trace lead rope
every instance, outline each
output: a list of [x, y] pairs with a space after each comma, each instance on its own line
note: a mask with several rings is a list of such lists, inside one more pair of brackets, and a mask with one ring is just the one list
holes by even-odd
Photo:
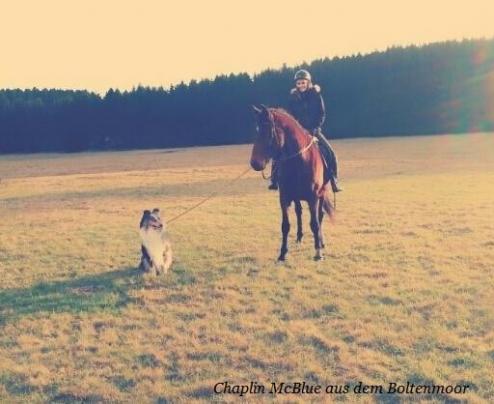
[[[168, 220], [167, 221], [168, 224], [174, 221], [200, 206], [217, 195], [220, 191], [217, 191], [210, 194], [206, 197], [194, 205], [190, 207], [183, 212], [175, 216]], [[251, 169], [249, 166], [247, 169], [227, 183], [228, 185], [236, 181], [242, 177], [250, 171]]]

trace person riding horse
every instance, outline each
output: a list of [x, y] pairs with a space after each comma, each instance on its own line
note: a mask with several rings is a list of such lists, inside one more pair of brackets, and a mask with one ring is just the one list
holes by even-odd
[[[338, 185], [337, 175], [338, 171], [336, 156], [329, 142], [321, 131], [321, 127], [325, 119], [325, 108], [323, 99], [320, 92], [320, 87], [316, 84], [312, 84], [311, 74], [306, 70], [303, 69], [296, 72], [294, 78], [296, 87], [291, 90], [287, 110], [300, 124], [304, 129], [317, 138], [322, 153], [326, 161], [328, 168], [329, 177], [333, 192], [343, 191]], [[273, 190], [278, 190], [277, 162], [273, 160], [270, 189]]]

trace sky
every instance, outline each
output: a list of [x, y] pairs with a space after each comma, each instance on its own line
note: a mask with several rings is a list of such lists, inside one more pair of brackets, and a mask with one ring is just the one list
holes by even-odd
[[252, 74], [268, 68], [279, 68], [285, 63], [290, 66], [319, 58], [350, 55], [358, 52], [366, 53], [397, 45], [422, 44], [454, 39], [494, 37], [494, 0], [337, 0], [268, 0], [183, 0], [179, 1], [153, 0], [0, 0], [0, 88], [47, 88], [86, 89], [102, 93], [110, 88], [129, 89], [138, 85], [167, 87], [178, 82], [211, 78], [219, 74], [246, 72]]

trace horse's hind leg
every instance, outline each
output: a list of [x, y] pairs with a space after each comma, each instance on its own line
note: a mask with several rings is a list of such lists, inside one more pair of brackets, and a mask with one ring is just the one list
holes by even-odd
[[280, 200], [281, 207], [282, 213], [282, 224], [281, 228], [282, 232], [282, 243], [279, 258], [278, 256], [278, 261], [284, 261], [288, 250], [287, 244], [290, 227], [288, 212], [289, 203]]
[[314, 257], [315, 260], [319, 260], [323, 259], [323, 255], [321, 251], [322, 247], [321, 236], [321, 230], [320, 226], [318, 212], [319, 214], [319, 198], [315, 198], [314, 200], [309, 202], [309, 206], [311, 219], [310, 223], [314, 238], [314, 242], [316, 253]]
[[297, 236], [296, 240], [298, 244], [301, 242], [303, 237], [302, 220], [302, 208], [300, 200], [296, 200], [298, 201], [295, 201], [295, 209], [297, 220]]
[[318, 217], [320, 229], [320, 240], [322, 248], [325, 248], [325, 245], [323, 232], [322, 227], [324, 215], [323, 203], [323, 199], [321, 198], [319, 201], [319, 208]]

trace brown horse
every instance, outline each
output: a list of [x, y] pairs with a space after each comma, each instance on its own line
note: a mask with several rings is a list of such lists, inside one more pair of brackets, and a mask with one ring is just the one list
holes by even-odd
[[309, 207], [311, 219], [310, 224], [314, 237], [316, 253], [314, 259], [318, 260], [323, 259], [322, 249], [324, 244], [321, 228], [324, 212], [333, 217], [334, 209], [328, 197], [328, 179], [325, 175], [324, 164], [318, 148], [313, 137], [287, 112], [279, 108], [253, 107], [256, 115], [258, 135], [253, 146], [250, 163], [254, 170], [260, 171], [265, 168], [270, 159], [276, 159], [278, 163], [279, 193], [282, 213], [282, 242], [280, 254], [277, 260], [284, 261], [288, 251], [287, 240], [290, 228], [288, 209], [292, 201], [295, 202], [298, 228], [297, 235], [297, 242], [301, 242], [302, 236], [301, 206], [300, 201], [306, 201]]

